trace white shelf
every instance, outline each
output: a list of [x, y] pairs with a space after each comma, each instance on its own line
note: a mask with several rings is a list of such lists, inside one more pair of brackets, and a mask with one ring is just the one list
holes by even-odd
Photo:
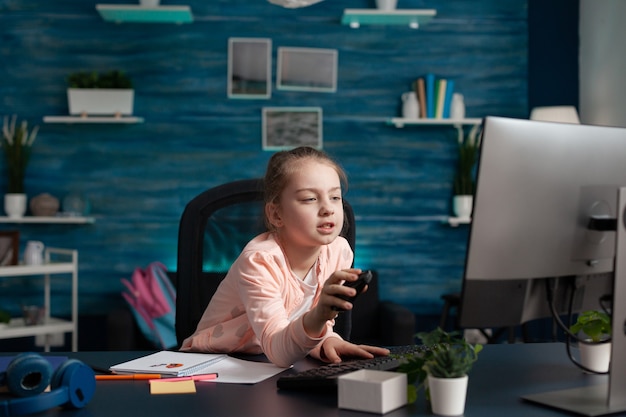
[[180, 24], [193, 22], [193, 16], [189, 6], [165, 6], [149, 7], [138, 5], [102, 4], [97, 4], [96, 8], [102, 18], [106, 21], [118, 23], [173, 23]]
[[143, 123], [144, 119], [140, 117], [130, 116], [44, 116], [43, 121], [46, 123], [66, 123], [70, 124], [77, 123], [99, 123], [128, 124]]
[[447, 220], [448, 224], [453, 227], [456, 227], [462, 224], [470, 224], [471, 222], [471, 218], [470, 218], [469, 218], [449, 217]]
[[52, 217], [44, 216], [27, 216], [19, 218], [10, 218], [6, 216], [0, 216], [0, 223], [4, 223], [27, 224], [25, 223], [36, 224], [91, 224], [95, 222], [95, 219], [93, 217], [57, 216]]
[[[43, 294], [44, 301], [43, 305], [45, 312], [42, 324], [26, 325], [23, 318], [12, 318], [8, 326], [0, 327], [0, 339], [6, 339], [29, 336], [52, 335], [58, 333], [72, 333], [72, 351], [77, 351], [78, 345], [78, 254], [76, 250], [53, 248], [46, 248], [44, 256], [45, 262], [41, 265], [13, 265], [0, 267], [0, 277], [4, 279], [10, 279], [15, 277], [36, 276], [44, 275]], [[51, 287], [52, 283], [50, 278], [51, 274], [71, 274], [71, 320], [63, 320], [50, 316], [51, 306]], [[46, 352], [50, 351], [51, 337], [46, 337], [44, 347]]]
[[375, 9], [345, 9], [342, 18], [341, 23], [355, 29], [363, 25], [406, 25], [413, 29], [417, 29], [430, 21], [436, 14], [436, 10], [432, 9], [404, 9], [387, 11]]
[[460, 127], [466, 125], [477, 125], [482, 123], [482, 118], [447, 119], [426, 118], [420, 119], [398, 118], [392, 118], [387, 120], [387, 123], [393, 125], [398, 128], [401, 128], [408, 125], [451, 125], [455, 127]]

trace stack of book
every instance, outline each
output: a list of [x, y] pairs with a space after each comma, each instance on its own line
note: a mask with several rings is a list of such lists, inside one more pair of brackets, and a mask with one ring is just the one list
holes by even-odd
[[423, 76], [416, 79], [413, 86], [418, 98], [420, 113], [420, 118], [442, 119], [450, 117], [450, 110], [454, 88], [454, 80], [438, 77], [431, 73], [428, 73]]

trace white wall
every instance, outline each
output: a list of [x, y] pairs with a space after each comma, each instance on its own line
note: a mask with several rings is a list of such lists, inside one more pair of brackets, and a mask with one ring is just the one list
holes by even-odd
[[580, 115], [582, 123], [618, 126], [626, 127], [626, 25], [624, 21], [626, 14], [626, 0], [580, 0], [580, 7]]

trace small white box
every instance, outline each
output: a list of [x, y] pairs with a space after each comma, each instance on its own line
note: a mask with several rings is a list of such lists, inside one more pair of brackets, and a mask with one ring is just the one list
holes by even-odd
[[371, 370], [359, 370], [338, 377], [338, 404], [339, 408], [382, 414], [389, 412], [407, 404], [407, 375], [403, 373]]

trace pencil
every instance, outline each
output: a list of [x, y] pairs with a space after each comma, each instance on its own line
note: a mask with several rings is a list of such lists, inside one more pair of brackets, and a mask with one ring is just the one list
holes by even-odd
[[160, 379], [162, 375], [158, 374], [127, 374], [122, 375], [121, 373], [116, 375], [95, 375], [96, 380], [143, 380]]

